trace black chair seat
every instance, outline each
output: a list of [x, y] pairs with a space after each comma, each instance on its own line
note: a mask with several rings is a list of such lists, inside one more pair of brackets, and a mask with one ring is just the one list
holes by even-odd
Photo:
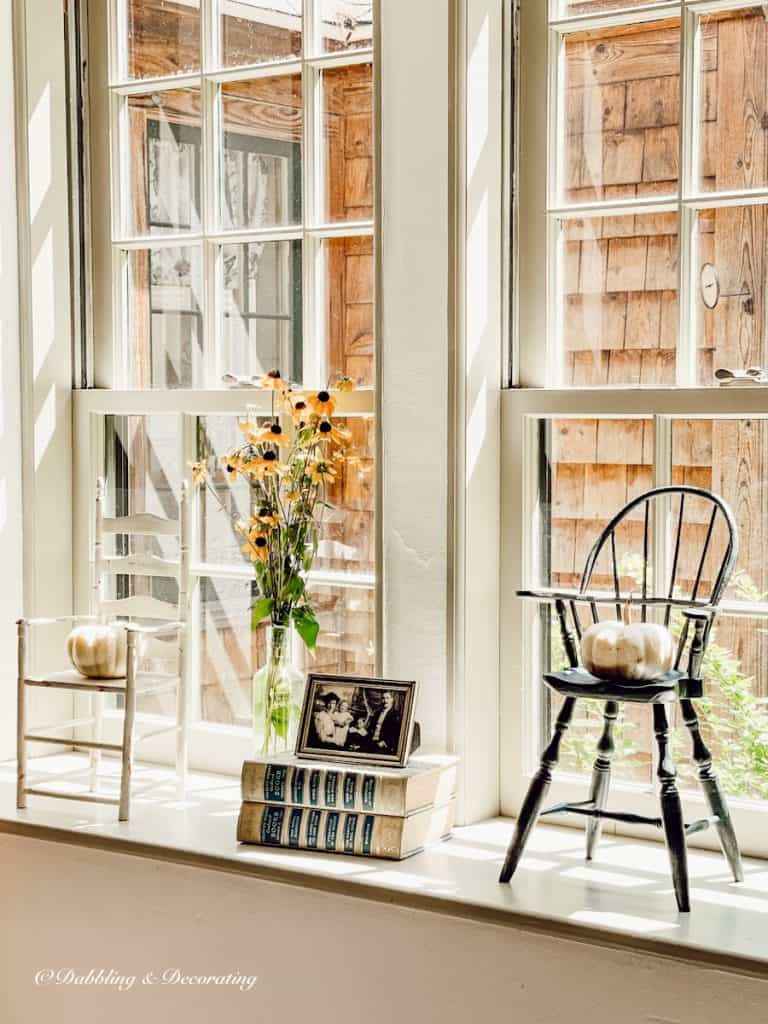
[[702, 696], [702, 686], [700, 680], [689, 680], [682, 671], [672, 671], [651, 681], [629, 683], [624, 681], [605, 680], [597, 677], [582, 668], [578, 667], [555, 673], [544, 674], [544, 680], [550, 688], [561, 695], [588, 699], [611, 700], [650, 704], [657, 703], [671, 703], [683, 698], [697, 698]]

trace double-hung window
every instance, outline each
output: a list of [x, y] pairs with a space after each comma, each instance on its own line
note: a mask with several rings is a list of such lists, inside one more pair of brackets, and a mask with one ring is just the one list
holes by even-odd
[[[719, 386], [719, 378], [768, 363], [768, 13], [760, 3], [602, 0], [520, 0], [517, 68], [518, 200], [516, 384], [504, 397], [505, 465], [514, 512], [505, 529], [505, 617], [515, 625], [504, 653], [502, 705], [503, 808], [515, 812], [555, 710], [539, 683], [541, 667], [561, 658], [547, 612], [523, 610], [511, 595], [515, 585], [577, 587], [589, 548], [614, 512], [643, 490], [671, 482], [711, 488], [731, 504], [740, 534], [739, 562], [712, 637], [702, 715], [725, 788], [733, 798], [745, 847], [765, 851], [764, 815], [768, 807], [768, 567], [768, 390]], [[628, 808], [646, 808], [653, 777], [653, 735], [643, 707], [626, 713], [620, 724], [614, 774]], [[590, 768], [601, 714], [584, 709], [565, 748], [563, 796], [583, 790], [583, 776]], [[707, 526], [694, 512], [681, 543], [679, 574], [693, 581]], [[642, 522], [628, 525], [619, 554], [623, 586], [630, 588], [642, 550]], [[664, 545], [668, 522], [655, 523], [656, 572], [668, 580], [673, 552]], [[678, 753], [682, 782], [694, 800], [695, 776], [686, 736], [680, 735]], [[595, 581], [609, 589], [614, 581], [606, 576]]]
[[[358, 382], [357, 391], [338, 395], [337, 413], [352, 432], [357, 459], [334, 484], [309, 590], [322, 628], [313, 670], [372, 674], [377, 658], [374, 294], [375, 180], [374, 4], [360, 0], [175, 0], [114, 0], [89, 11], [91, 165], [94, 249], [94, 343], [90, 371], [97, 390], [77, 392], [78, 467], [77, 600], [84, 605], [91, 511], [96, 478], [103, 476], [111, 514], [150, 512], [174, 518], [188, 465], [204, 456], [214, 461], [238, 438], [238, 415], [271, 413], [268, 394], [239, 386], [275, 368], [299, 388], [333, 387], [342, 374]], [[236, 770], [249, 748], [251, 677], [265, 653], [265, 629], [251, 630], [253, 572], [230, 521], [205, 494], [196, 494], [189, 666], [192, 766]], [[230, 484], [220, 463], [212, 481], [229, 512], [248, 516], [254, 496], [243, 482]], [[150, 582], [118, 578], [119, 597], [146, 584], [169, 603], [176, 598], [175, 580]], [[174, 713], [159, 700], [138, 710], [151, 717]], [[150, 756], [171, 756], [159, 743]]]

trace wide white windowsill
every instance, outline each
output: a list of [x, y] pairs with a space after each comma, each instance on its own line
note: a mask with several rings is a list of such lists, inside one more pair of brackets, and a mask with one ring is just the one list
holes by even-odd
[[[341, 892], [348, 896], [390, 903], [603, 945], [627, 947], [765, 978], [768, 974], [768, 862], [754, 860], [745, 861], [746, 882], [733, 885], [722, 856], [707, 851], [689, 850], [692, 913], [680, 916], [676, 910], [664, 845], [609, 836], [603, 839], [596, 862], [585, 863], [582, 830], [542, 825], [535, 829], [526, 854], [510, 886], [498, 885], [497, 878], [513, 822], [498, 818], [455, 830], [453, 838], [405, 861], [395, 862], [237, 845], [234, 828], [239, 807], [239, 780], [228, 776], [193, 775], [184, 800], [178, 799], [171, 781], [134, 800], [130, 823], [117, 823], [115, 808], [31, 796], [27, 810], [15, 809], [15, 764], [0, 764], [0, 831], [44, 840], [76, 844], [265, 878], [280, 883]], [[67, 771], [82, 755], [67, 754], [34, 760], [34, 773]], [[138, 775], [167, 779], [168, 771], [139, 766]]]

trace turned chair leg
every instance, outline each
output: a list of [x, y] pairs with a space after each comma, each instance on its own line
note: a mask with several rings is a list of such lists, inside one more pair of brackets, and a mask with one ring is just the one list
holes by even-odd
[[503, 883], [508, 882], [514, 873], [524, 850], [530, 833], [540, 812], [542, 804], [550, 787], [552, 779], [552, 771], [559, 759], [561, 742], [564, 734], [567, 730], [572, 717], [576, 701], [575, 697], [566, 697], [556, 721], [552, 737], [542, 756], [539, 770], [533, 777], [517, 820], [515, 832], [508, 848], [499, 881]]
[[674, 888], [679, 911], [687, 913], [690, 909], [687, 858], [685, 828], [680, 798], [676, 783], [676, 770], [669, 748], [669, 725], [666, 709], [663, 704], [653, 704], [654, 727], [659, 753], [657, 776], [660, 784], [660, 795], [663, 826], [672, 870]]
[[[609, 790], [611, 773], [611, 761], [614, 750], [613, 728], [618, 716], [619, 706], [616, 701], [607, 701], [604, 708], [604, 725], [602, 734], [597, 746], [598, 755], [594, 763], [590, 793], [590, 800], [595, 810], [601, 811], [605, 809]], [[589, 817], [586, 832], [586, 860], [592, 860], [602, 832], [602, 819]]]
[[683, 719], [691, 735], [693, 751], [693, 759], [698, 769], [698, 778], [711, 812], [718, 819], [716, 826], [721, 847], [736, 882], [742, 882], [744, 878], [741, 855], [728, 807], [712, 765], [712, 756], [701, 735], [698, 718], [692, 702], [688, 699], [681, 699], [680, 703]]

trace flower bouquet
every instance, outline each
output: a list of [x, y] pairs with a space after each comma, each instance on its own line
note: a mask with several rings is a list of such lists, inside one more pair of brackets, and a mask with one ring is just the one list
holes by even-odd
[[[304, 677], [290, 662], [290, 638], [294, 628], [311, 654], [315, 649], [320, 628], [307, 594], [307, 578], [316, 555], [324, 511], [329, 508], [327, 489], [336, 481], [343, 466], [355, 461], [350, 453], [351, 433], [333, 420], [336, 402], [329, 389], [307, 394], [294, 391], [275, 369], [259, 380], [259, 386], [272, 392], [271, 414], [262, 426], [250, 415], [239, 424], [244, 440], [220, 458], [228, 475], [245, 479], [251, 488], [251, 515], [246, 519], [231, 515], [233, 526], [243, 541], [242, 550], [253, 562], [257, 596], [252, 608], [252, 629], [265, 620], [270, 622], [267, 662], [253, 678], [253, 713], [257, 749], [264, 756], [290, 747], [295, 737], [304, 689]], [[192, 465], [194, 484], [207, 487], [224, 513], [229, 514], [209, 478], [208, 464], [205, 460]], [[354, 382], [343, 376], [336, 385], [339, 392], [354, 390]]]

